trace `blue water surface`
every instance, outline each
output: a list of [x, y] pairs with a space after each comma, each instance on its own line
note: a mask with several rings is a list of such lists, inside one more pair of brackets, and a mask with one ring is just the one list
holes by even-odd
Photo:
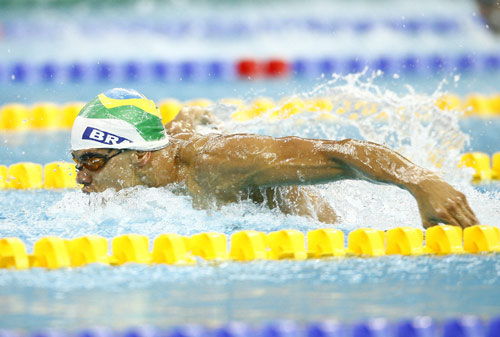
[[302, 322], [330, 319], [352, 322], [371, 317], [385, 317], [393, 321], [419, 315], [429, 315], [438, 319], [470, 314], [488, 318], [498, 314], [500, 261], [497, 255], [464, 255], [440, 257], [395, 257], [330, 259], [301, 261], [268, 261], [244, 263], [227, 262], [215, 264], [202, 262], [192, 267], [131, 265], [116, 267], [94, 265], [83, 268], [48, 271], [39, 268], [26, 271], [0, 270], [1, 325], [6, 328], [39, 329], [48, 326], [68, 330], [104, 325], [116, 328], [122, 328], [133, 325], [154, 325], [163, 327], [191, 323], [220, 325], [228, 321], [240, 321], [259, 324], [278, 319], [291, 319]]

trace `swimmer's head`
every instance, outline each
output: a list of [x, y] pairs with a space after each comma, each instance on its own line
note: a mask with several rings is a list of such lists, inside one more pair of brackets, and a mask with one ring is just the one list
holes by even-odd
[[152, 151], [167, 147], [169, 140], [160, 113], [154, 102], [134, 90], [115, 88], [99, 95], [82, 108], [75, 120], [71, 133], [71, 151], [91, 149], [129, 149], [141, 151]]

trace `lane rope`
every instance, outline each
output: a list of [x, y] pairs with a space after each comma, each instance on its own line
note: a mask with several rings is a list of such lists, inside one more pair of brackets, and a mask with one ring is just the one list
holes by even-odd
[[[198, 106], [210, 108], [218, 104], [230, 107], [235, 111], [231, 117], [235, 122], [243, 122], [258, 118], [267, 117], [269, 121], [275, 121], [303, 113], [319, 113], [316, 119], [324, 121], [334, 121], [341, 115], [348, 116], [349, 119], [358, 119], [362, 117], [373, 116], [379, 120], [384, 120], [388, 116], [376, 102], [340, 100], [333, 100], [326, 97], [318, 97], [307, 99], [302, 99], [298, 97], [288, 97], [277, 102], [270, 98], [260, 97], [248, 103], [240, 99], [226, 98], [215, 102], [208, 99], [200, 99], [183, 102], [173, 99], [161, 99], [157, 104], [165, 124], [174, 119], [183, 106]], [[80, 109], [84, 106], [84, 102], [73, 102], [62, 104], [41, 102], [30, 105], [18, 103], [10, 103], [0, 106], [0, 130], [12, 130], [16, 131], [45, 129], [49, 130], [70, 129]], [[434, 105], [443, 110], [455, 110], [463, 117], [476, 117], [493, 118], [500, 117], [500, 94], [493, 95], [471, 94], [464, 98], [451, 94], [447, 94], [438, 98]]]
[[132, 60], [123, 62], [102, 60], [84, 62], [80, 61], [61, 62], [48, 60], [40, 63], [34, 63], [18, 60], [0, 63], [0, 85], [16, 83], [58, 83], [63, 84], [97, 82], [167, 82], [176, 83], [185, 81], [193, 82], [247, 80], [284, 78], [315, 79], [330, 76], [335, 73], [343, 75], [359, 73], [366, 69], [370, 71], [380, 71], [387, 76], [400, 75], [415, 75], [438, 76], [450, 73], [475, 73], [500, 71], [500, 53], [496, 52], [485, 53], [471, 52], [456, 55], [438, 54], [421, 55], [411, 54], [400, 56], [385, 55], [368, 58], [360, 56], [342, 57], [325, 57], [288, 59], [278, 58], [260, 59], [251, 57], [232, 60], [203, 60], [195, 61], [189, 60], [179, 61], [157, 60], [150, 61]]
[[288, 337], [292, 336], [301, 337], [368, 337], [372, 336], [399, 337], [409, 336], [422, 337], [430, 336], [437, 337], [496, 337], [500, 335], [500, 317], [483, 318], [475, 315], [437, 319], [427, 316], [419, 316], [391, 321], [384, 318], [370, 318], [349, 323], [336, 320], [322, 320], [315, 322], [299, 322], [291, 320], [274, 320], [270, 322], [261, 324], [250, 324], [239, 321], [231, 321], [224, 324], [211, 325], [191, 324], [178, 325], [167, 328], [162, 328], [154, 326], [138, 326], [115, 330], [104, 327], [93, 327], [81, 328], [70, 333], [59, 329], [49, 328], [38, 331], [28, 332], [1, 330], [2, 336], [17, 337], [38, 336], [43, 337], [71, 335], [76, 336], [101, 337], [125, 337], [129, 336], [146, 337], [156, 336], [175, 337], [211, 337], [215, 336], [238, 337]]
[[[198, 257], [207, 261], [234, 261], [245, 262], [259, 260], [296, 260], [355, 257], [377, 257], [389, 255], [417, 256], [432, 255], [500, 253], [500, 231], [498, 227], [483, 225], [472, 226], [464, 229], [454, 226], [442, 225], [428, 228], [425, 232], [419, 228], [407, 227], [399, 227], [384, 231], [371, 228], [359, 228], [348, 233], [346, 247], [343, 231], [331, 228], [311, 230], [306, 233], [293, 229], [285, 229], [268, 233], [251, 230], [238, 231], [230, 236], [215, 232], [201, 232], [188, 237], [172, 233], [162, 234], [155, 237], [152, 252], [149, 248], [149, 239], [146, 235], [132, 234], [124, 234], [111, 239], [110, 244], [106, 238], [95, 235], [69, 239], [52, 236], [42, 238], [35, 242], [32, 253], [28, 254], [26, 247], [21, 239], [14, 237], [0, 239], [0, 267], [20, 270], [38, 267], [49, 269], [80, 267], [94, 263], [98, 263], [116, 266], [128, 263], [147, 264], [195, 265]], [[110, 255], [107, 249], [112, 243]]]

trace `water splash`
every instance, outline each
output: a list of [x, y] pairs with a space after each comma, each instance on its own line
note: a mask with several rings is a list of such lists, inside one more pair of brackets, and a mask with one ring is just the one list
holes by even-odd
[[[406, 156], [417, 164], [433, 170], [455, 174], [460, 171], [456, 169], [460, 154], [471, 139], [459, 129], [459, 119], [463, 112], [455, 110], [442, 110], [434, 103], [443, 93], [440, 86], [432, 95], [418, 94], [411, 86], [407, 86], [407, 94], [398, 94], [390, 90], [382, 88], [375, 84], [381, 73], [368, 74], [364, 73], [343, 76], [334, 74], [332, 79], [308, 92], [301, 93], [282, 102], [266, 115], [246, 123], [230, 123], [226, 125], [229, 131], [268, 134], [276, 137], [291, 135], [314, 138], [339, 139], [351, 136], [386, 145]], [[309, 100], [320, 98], [328, 98], [333, 105], [330, 118], [325, 118], [324, 111], [308, 112], [294, 115], [287, 119], [276, 121], [270, 120], [270, 116], [294, 98]]]
[[[267, 114], [256, 119], [243, 123], [226, 123], [225, 127], [230, 132], [247, 132], [279, 137], [291, 135], [319, 139], [334, 139], [355, 138], [384, 144], [408, 158], [418, 165], [436, 172], [455, 187], [465, 193], [482, 223], [498, 224], [488, 209], [497, 208], [498, 196], [479, 192], [471, 185], [472, 169], [459, 168], [460, 157], [471, 138], [460, 129], [459, 121], [464, 111], [450, 110], [442, 110], [436, 106], [435, 101], [443, 94], [442, 87], [445, 81], [431, 95], [419, 94], [410, 86], [406, 86], [407, 92], [400, 95], [375, 84], [381, 73], [368, 74], [364, 73], [346, 76], [334, 75], [331, 80], [307, 92], [301, 93], [289, 99], [297, 98], [308, 100], [327, 97], [333, 104], [329, 118], [325, 118], [325, 111], [306, 112], [293, 115], [289, 118], [276, 121], [269, 117], [291, 100], [283, 102]], [[324, 195], [330, 200], [342, 217], [341, 227], [348, 229], [364, 226], [386, 229], [390, 227], [405, 225], [421, 227], [420, 218], [415, 200], [407, 192], [391, 186], [381, 186], [358, 181], [331, 183], [320, 188]]]
[[[295, 228], [305, 231], [319, 227], [318, 222], [297, 216], [288, 216], [260, 205], [247, 201], [207, 210], [193, 208], [191, 197], [177, 194], [174, 187], [170, 186], [163, 188], [151, 188], [139, 187], [126, 189], [116, 192], [110, 189], [98, 194], [87, 195], [81, 192], [73, 192], [65, 193], [62, 199], [47, 209], [46, 213], [49, 219], [42, 219], [36, 222], [34, 232], [45, 233], [43, 228], [52, 227], [53, 234], [71, 238], [93, 234], [109, 238], [113, 238], [119, 235], [131, 233], [146, 235], [152, 240], [158, 235], [169, 232], [187, 236], [204, 231], [214, 231], [230, 234], [235, 231], [252, 229], [266, 231], [278, 230], [286, 227]], [[64, 226], [52, 226], [53, 222]], [[31, 244], [38, 238], [32, 238]]]

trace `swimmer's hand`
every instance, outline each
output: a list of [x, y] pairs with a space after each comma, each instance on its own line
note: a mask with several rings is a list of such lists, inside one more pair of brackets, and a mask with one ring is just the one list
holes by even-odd
[[165, 125], [166, 129], [169, 134], [188, 133], [195, 133], [198, 126], [213, 125], [216, 129], [219, 123], [217, 118], [213, 115], [209, 109], [203, 107], [197, 106], [184, 106], [177, 115], [175, 119]]
[[443, 180], [436, 176], [431, 176], [420, 181], [416, 188], [412, 191], [417, 201], [421, 216], [424, 228], [428, 228], [440, 223], [463, 227], [464, 228], [480, 224], [468, 203], [464, 194], [458, 191]]

